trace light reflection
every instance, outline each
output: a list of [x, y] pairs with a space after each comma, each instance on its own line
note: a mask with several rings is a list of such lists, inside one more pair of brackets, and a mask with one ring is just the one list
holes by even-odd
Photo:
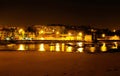
[[25, 50], [25, 45], [21, 44], [20, 43], [18, 50]]
[[63, 42], [62, 44], [62, 51], [65, 51], [64, 47], [65, 49], [65, 44]]
[[113, 44], [112, 49], [117, 49], [118, 47], [118, 43], [116, 42], [114, 42], [114, 46]]
[[55, 50], [55, 46], [52, 42], [50, 46], [50, 51], [54, 51]]
[[79, 48], [78, 47], [77, 52], [83, 52], [83, 48]]
[[67, 52], [72, 52], [72, 48], [73, 50], [72, 46], [67, 46], [66, 51]]
[[95, 52], [96, 48], [93, 46], [91, 47], [90, 48], [90, 52]]
[[39, 45], [39, 51], [45, 51], [44, 44], [43, 43]]
[[102, 47], [101, 45], [101, 51], [103, 52], [107, 51], [106, 43], [103, 43]]
[[77, 42], [78, 46], [82, 47], [83, 46], [83, 42], [79, 42], [78, 44]]
[[56, 51], [60, 51], [60, 44], [58, 43], [56, 43]]
[[76, 44], [80, 47], [77, 49], [77, 52], [83, 52], [83, 48], [82, 45], [83, 47], [83, 42], [80, 42]]
[[34, 44], [30, 44], [28, 47], [28, 49], [33, 49], [31, 50], [35, 49], [35, 45]]

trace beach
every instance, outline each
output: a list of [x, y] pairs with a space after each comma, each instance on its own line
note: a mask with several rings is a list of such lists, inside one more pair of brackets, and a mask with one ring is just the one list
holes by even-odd
[[82, 52], [84, 53], [76, 53], [58, 52], [48, 52], [30, 51], [0, 51], [0, 76], [120, 76], [120, 53], [101, 53], [89, 54]]

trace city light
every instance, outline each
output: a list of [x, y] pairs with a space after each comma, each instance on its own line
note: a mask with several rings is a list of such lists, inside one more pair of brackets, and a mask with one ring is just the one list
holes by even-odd
[[40, 37], [39, 39], [41, 40], [45, 40], [44, 37]]
[[42, 30], [40, 30], [39, 34], [43, 34], [45, 32]]
[[68, 32], [68, 35], [71, 36], [73, 34], [70, 32]]
[[116, 35], [112, 36], [108, 39], [113, 40], [120, 40], [120, 37]]
[[[119, 49], [118, 47], [119, 45], [117, 41], [119, 41], [120, 39], [119, 30], [114, 29], [112, 32], [108, 30], [107, 32], [105, 29], [100, 29], [98, 30], [94, 28], [91, 29], [91, 28], [85, 30], [79, 27], [78, 27], [79, 29], [78, 30], [76, 25], [76, 29], [74, 26], [71, 30], [71, 27], [67, 28], [69, 27], [64, 26], [64, 30], [61, 26], [58, 27], [54, 26], [50, 26], [42, 25], [44, 26], [39, 26], [35, 27], [33, 26], [28, 29], [29, 28], [21, 28], [19, 27], [15, 29], [15, 27], [13, 30], [13, 27], [8, 27], [4, 29], [6, 30], [1, 30], [0, 33], [0, 39], [4, 41], [5, 40], [4, 44], [7, 43], [15, 43], [16, 45], [17, 41], [19, 43], [23, 42], [24, 43], [40, 43], [39, 47], [39, 51], [45, 51], [44, 44], [40, 44], [46, 42], [51, 42], [49, 48], [50, 51], [59, 51], [70, 52], [74, 51], [79, 52], [84, 52], [82, 51], [86, 49], [83, 47], [89, 46], [89, 51], [91, 52], [95, 52], [97, 50], [96, 46], [98, 46], [100, 50], [104, 52], [108, 50], [109, 49], [107, 41], [110, 41], [114, 44], [114, 47], [113, 45], [109, 48], [114, 49]], [[24, 50], [27, 48], [23, 45], [19, 45], [18, 51], [19, 50]], [[96, 44], [98, 42], [94, 48], [94, 46], [90, 46], [92, 42], [94, 45], [94, 41], [96, 40]], [[100, 47], [99, 43], [103, 42], [103, 45], [101, 46]], [[73, 43], [67, 46], [68, 43]], [[111, 41], [115, 41], [116, 42], [113, 42]], [[52, 46], [51, 44], [52, 42]], [[99, 31], [100, 30], [102, 31]]]
[[114, 32], [116, 32], [115, 28], [113, 31]]
[[104, 39], [106, 35], [104, 34], [102, 34], [102, 36]]
[[82, 32], [79, 32], [78, 34], [79, 36], [83, 36]]
[[19, 33], [23, 33], [25, 31], [22, 29], [23, 28], [19, 29]]
[[56, 33], [57, 35], [60, 34], [58, 31]]
[[83, 33], [81, 32], [79, 32], [77, 36], [77, 40], [83, 40]]

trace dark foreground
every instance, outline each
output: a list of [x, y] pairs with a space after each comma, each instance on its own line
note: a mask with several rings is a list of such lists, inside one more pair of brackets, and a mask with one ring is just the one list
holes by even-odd
[[120, 53], [103, 53], [91, 54], [81, 53], [77, 53], [53, 52], [43, 52], [33, 51], [35, 52], [29, 51], [25, 51], [21, 52], [15, 51], [9, 52], [11, 51], [0, 51], [0, 76], [120, 76]]

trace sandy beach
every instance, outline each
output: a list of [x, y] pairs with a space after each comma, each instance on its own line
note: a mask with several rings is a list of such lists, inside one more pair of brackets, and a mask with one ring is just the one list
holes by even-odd
[[53, 52], [47, 52], [29, 51], [21, 51], [23, 52], [15, 51], [0, 51], [0, 76], [120, 76], [120, 53], [105, 53], [95, 54], [77, 53]]

